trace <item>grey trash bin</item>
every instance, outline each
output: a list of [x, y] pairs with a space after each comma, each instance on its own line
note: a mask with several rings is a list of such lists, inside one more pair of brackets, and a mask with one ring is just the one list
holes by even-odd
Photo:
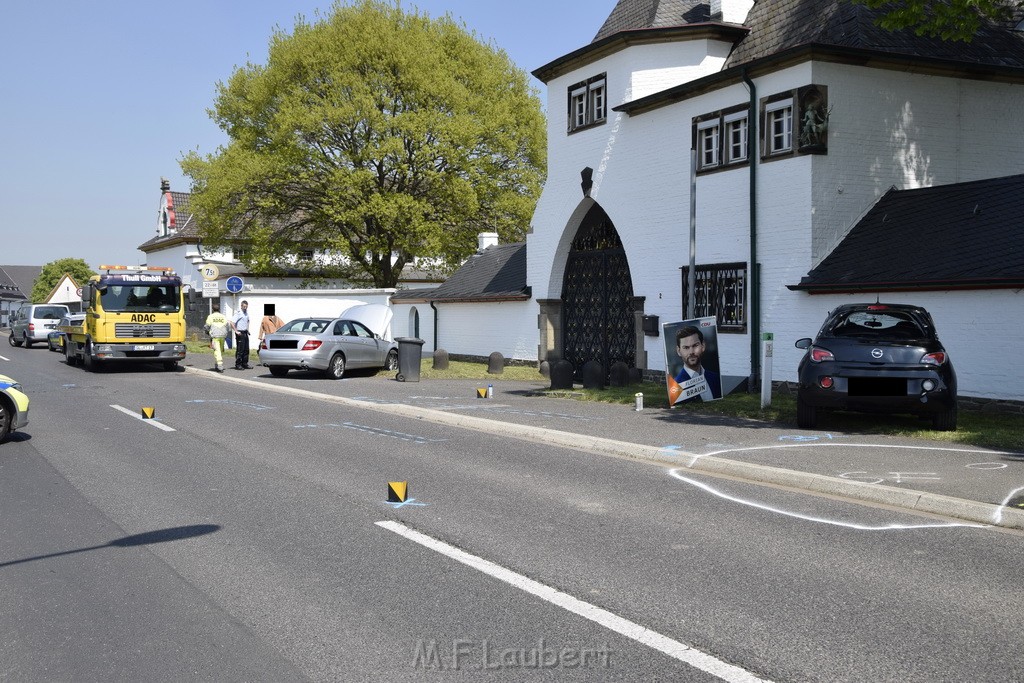
[[395, 339], [399, 346], [399, 370], [395, 380], [405, 382], [420, 382], [422, 347], [425, 342], [423, 339], [408, 337], [399, 337]]

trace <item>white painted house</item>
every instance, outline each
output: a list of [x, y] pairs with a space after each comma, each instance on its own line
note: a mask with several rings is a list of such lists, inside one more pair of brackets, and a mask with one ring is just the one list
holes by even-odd
[[[972, 258], [960, 274], [946, 268], [973, 238], [967, 216], [934, 216], [932, 225], [960, 238], [922, 251], [921, 225], [912, 220], [885, 226], [889, 251], [863, 250], [841, 283], [825, 286], [817, 269], [832, 254], [852, 252], [846, 237], [891, 189], [947, 188], [946, 195], [977, 181], [1024, 173], [1024, 37], [1012, 27], [986, 24], [973, 44], [948, 43], [875, 27], [871, 10], [840, 1], [738, 0], [704, 3], [661, 0], [620, 0], [592, 42], [534, 71], [547, 86], [548, 176], [525, 243], [525, 279], [505, 288], [523, 295], [492, 303], [465, 291], [463, 301], [392, 301], [403, 312], [435, 303], [433, 343], [451, 352], [485, 356], [492, 351], [527, 360], [618, 361], [656, 375], [665, 371], [665, 343], [657, 325], [685, 318], [692, 201], [694, 209], [697, 316], [716, 315], [722, 375], [760, 381], [759, 343], [762, 333], [774, 334], [772, 381], [794, 381], [802, 352], [793, 346], [796, 339], [814, 335], [831, 307], [858, 300], [916, 303], [929, 308], [957, 369], [961, 396], [1024, 400], [1024, 369], [1017, 362], [1024, 297], [1024, 232], [1005, 222], [985, 248], [989, 259]], [[985, 193], [976, 214], [999, 196]], [[999, 194], [998, 184], [981, 188]]]
[[[242, 260], [245, 243], [241, 241], [231, 249], [212, 249], [203, 246], [201, 229], [191, 210], [190, 193], [172, 191], [165, 179], [161, 184], [160, 203], [155, 235], [137, 247], [146, 254], [147, 265], [173, 268], [181, 277], [187, 288], [198, 293], [202, 291], [204, 280], [216, 281], [221, 311], [229, 315], [237, 311], [242, 300], [249, 301], [249, 311], [254, 327], [258, 326], [267, 306], [272, 306], [275, 314], [285, 320], [313, 316], [339, 316], [346, 308], [363, 303], [387, 304], [395, 289], [362, 287], [341, 279], [318, 280], [311, 284], [298, 267], [292, 274], [281, 276], [255, 276], [248, 272]], [[402, 288], [432, 287], [437, 285], [436, 278], [410, 268], [401, 281]], [[201, 301], [187, 316], [190, 330], [198, 331], [209, 312], [211, 299]], [[236, 293], [228, 290], [227, 281], [233, 276], [242, 279], [242, 290]], [[299, 256], [314, 262], [320, 255], [312, 252]]]

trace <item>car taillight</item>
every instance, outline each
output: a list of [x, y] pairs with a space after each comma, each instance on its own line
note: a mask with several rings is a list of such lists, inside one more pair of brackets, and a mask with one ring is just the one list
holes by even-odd
[[816, 347], [812, 346], [810, 350], [810, 359], [812, 362], [819, 363], [825, 361], [835, 361], [834, 356], [831, 351], [820, 347]]
[[266, 339], [262, 339], [264, 340], [260, 340], [259, 348], [265, 350], [269, 349], [268, 348]]
[[303, 351], [307, 351], [314, 350], [320, 347], [323, 341], [314, 339], [309, 339], [311, 340], [306, 341], [302, 348]]
[[35, 327], [36, 326], [32, 323], [29, 323], [27, 327], [29, 331], [34, 331]]
[[946, 354], [943, 352], [932, 352], [934, 353], [925, 354], [920, 361], [924, 364], [929, 364], [939, 366], [946, 362]]

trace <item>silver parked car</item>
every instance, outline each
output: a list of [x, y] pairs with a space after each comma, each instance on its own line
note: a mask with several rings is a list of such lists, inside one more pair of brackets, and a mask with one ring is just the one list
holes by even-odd
[[338, 318], [302, 318], [290, 321], [274, 333], [265, 336], [258, 351], [260, 361], [274, 376], [282, 377], [291, 369], [323, 370], [330, 379], [341, 379], [347, 369], [366, 368], [383, 368], [395, 372], [398, 367], [397, 343], [385, 337], [392, 313], [391, 308], [378, 304], [363, 304], [348, 309]]

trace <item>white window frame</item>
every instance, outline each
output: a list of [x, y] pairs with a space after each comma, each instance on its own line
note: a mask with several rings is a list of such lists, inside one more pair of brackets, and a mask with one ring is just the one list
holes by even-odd
[[570, 87], [568, 95], [568, 123], [567, 128], [569, 133], [606, 121], [608, 107], [606, 81], [603, 74], [576, 84]]
[[716, 167], [720, 165], [721, 161], [720, 132], [720, 122], [718, 118], [697, 123], [698, 154], [699, 168], [703, 169]]
[[[732, 164], [746, 161], [748, 157], [748, 137], [749, 133], [748, 112], [740, 111], [724, 116], [724, 123], [725, 135], [722, 147], [726, 150], [726, 163]], [[739, 140], [734, 139], [736, 132], [739, 136]]]
[[788, 98], [769, 103], [765, 107], [765, 135], [766, 155], [770, 156], [793, 151], [793, 98]]

